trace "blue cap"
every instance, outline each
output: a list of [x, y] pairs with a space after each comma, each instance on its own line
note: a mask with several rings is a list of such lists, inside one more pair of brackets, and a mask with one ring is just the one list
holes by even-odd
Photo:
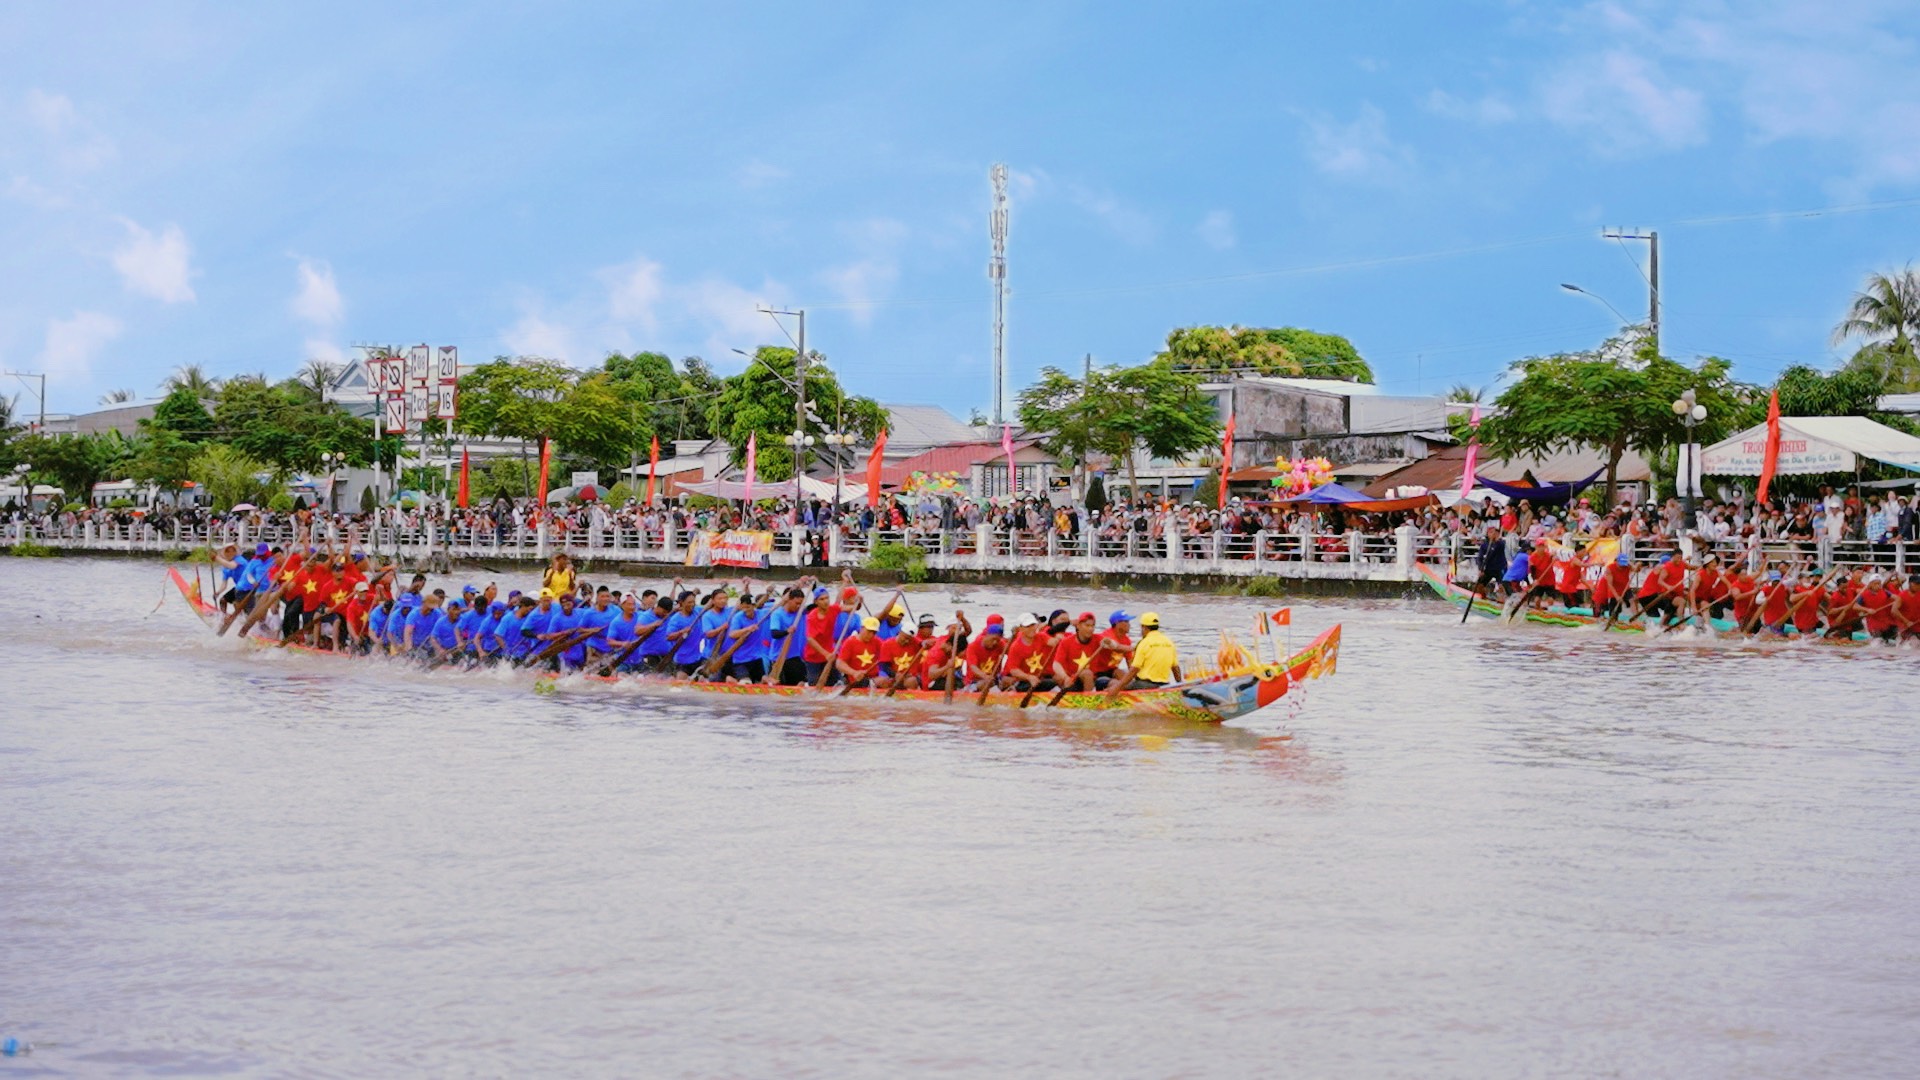
[[1771, 570], [1768, 576], [1769, 580], [1774, 581], [1782, 580], [1782, 572], [1778, 570]]
[[494, 601], [489, 607], [490, 614], [497, 615], [504, 614], [507, 609], [507, 603], [500, 601]]
[[507, 597], [509, 601], [516, 599], [522, 595], [522, 591], [516, 589], [510, 591]]
[[813, 598], [817, 599], [823, 597], [830, 595], [829, 590], [824, 587], [817, 587], [813, 593]]
[[982, 632], [982, 636], [996, 636], [1004, 634], [1004, 623], [989, 623], [984, 628]]
[[352, 561], [363, 561], [367, 558], [364, 552], [355, 551], [351, 556]]
[[480, 591], [472, 584], [468, 584], [462, 587], [462, 595], [471, 595]]
[[1663, 564], [1670, 562], [1674, 556], [1670, 553], [1663, 553], [1658, 561]]
[[1129, 622], [1133, 621], [1133, 616], [1123, 611], [1116, 610], [1109, 615], [1108, 620], [1110, 625], [1116, 625], [1122, 622]]
[[262, 542], [257, 544], [254, 550], [256, 556], [264, 556], [269, 554], [271, 549], [267, 543]]
[[1631, 557], [1627, 554], [1621, 554], [1617, 556], [1616, 564], [1620, 566], [1631, 566]]

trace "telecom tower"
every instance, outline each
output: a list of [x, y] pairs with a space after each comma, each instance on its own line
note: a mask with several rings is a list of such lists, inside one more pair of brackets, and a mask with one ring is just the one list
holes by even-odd
[[1007, 170], [1004, 164], [994, 164], [990, 174], [993, 190], [993, 206], [990, 216], [990, 232], [992, 243], [992, 255], [989, 267], [989, 276], [994, 288], [993, 327], [993, 376], [992, 421], [994, 425], [1004, 425], [1003, 405], [1005, 398], [1005, 313], [1007, 272], [1005, 250], [1008, 229]]

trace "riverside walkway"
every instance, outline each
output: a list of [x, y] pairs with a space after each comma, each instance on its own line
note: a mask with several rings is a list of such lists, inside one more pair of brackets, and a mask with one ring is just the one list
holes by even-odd
[[[1418, 583], [1422, 564], [1446, 570], [1470, 561], [1473, 544], [1462, 536], [1429, 534], [1406, 524], [1389, 532], [1212, 534], [1150, 538], [1132, 533], [1117, 538], [1014, 534], [985, 527], [970, 530], [881, 532], [858, 535], [829, 532], [825, 538], [824, 566], [865, 567], [874, 544], [890, 543], [918, 548], [933, 574], [1004, 573], [1064, 577], [1273, 578], [1331, 582]], [[514, 528], [492, 530], [379, 527], [362, 532], [360, 544], [411, 565], [463, 562], [544, 562], [556, 551], [596, 566], [687, 566], [698, 536], [690, 530], [585, 527], [570, 530]], [[28, 541], [68, 552], [174, 555], [211, 544], [292, 543], [291, 526], [233, 523], [208, 527], [125, 525], [87, 521], [66, 526], [41, 526], [19, 521], [0, 526], [0, 543]], [[1860, 566], [1897, 574], [1920, 572], [1920, 560], [1907, 544], [1823, 541], [1775, 541], [1749, 551], [1721, 548], [1728, 561], [1780, 561], [1821, 567]], [[793, 529], [773, 533], [769, 568], [801, 567], [811, 546]], [[1642, 543], [1632, 552], [1636, 563], [1651, 563], [1673, 547]], [[324, 535], [340, 540], [339, 526], [326, 525]]]

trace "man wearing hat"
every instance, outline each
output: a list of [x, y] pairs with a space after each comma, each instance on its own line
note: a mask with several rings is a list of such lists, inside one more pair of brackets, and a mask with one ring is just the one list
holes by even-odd
[[882, 646], [877, 636], [879, 619], [869, 616], [861, 620], [858, 631], [846, 639], [840, 646], [836, 662], [837, 672], [850, 688], [871, 688], [873, 679], [879, 668]]
[[1006, 646], [1004, 618], [997, 613], [988, 616], [980, 636], [967, 647], [965, 654], [964, 682], [970, 690], [978, 690], [987, 686], [990, 681], [997, 682]]
[[1133, 617], [1126, 612], [1116, 610], [1108, 616], [1108, 629], [1099, 634], [1099, 649], [1090, 665], [1095, 673], [1096, 684], [1103, 689], [1110, 683], [1122, 663], [1131, 664], [1134, 647], [1130, 634], [1130, 627]]
[[1052, 663], [1056, 686], [1085, 691], [1098, 690], [1092, 665], [1103, 645], [1096, 631], [1097, 620], [1093, 612], [1082, 612], [1073, 621], [1072, 632], [1056, 642]]
[[1030, 613], [1025, 613], [1017, 617], [1013, 639], [1009, 643], [1001, 683], [1016, 690], [1038, 690], [1050, 687], [1049, 670], [1052, 644], [1041, 635], [1039, 618]]
[[1132, 687], [1143, 689], [1154, 689], [1182, 681], [1182, 677], [1177, 648], [1162, 630], [1158, 613], [1148, 612], [1139, 617], [1143, 634], [1133, 651], [1132, 669], [1134, 673]]

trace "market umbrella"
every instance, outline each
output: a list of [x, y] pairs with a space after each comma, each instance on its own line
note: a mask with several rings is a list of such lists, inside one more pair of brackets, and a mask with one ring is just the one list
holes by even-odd
[[230, 508], [232, 512], [239, 512], [252, 511], [257, 509], [256, 505], [249, 503], [239, 503]]

